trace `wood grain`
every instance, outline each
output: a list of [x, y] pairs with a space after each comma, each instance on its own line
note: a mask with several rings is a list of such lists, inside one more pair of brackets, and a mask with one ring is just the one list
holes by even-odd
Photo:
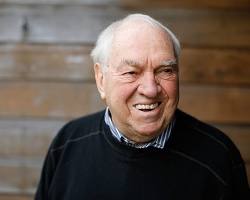
[[201, 1], [197, 0], [167, 0], [169, 1], [163, 0], [153, 0], [155, 1], [147, 0], [121, 0], [122, 4], [122, 6], [132, 8], [160, 8], [164, 7], [181, 8], [190, 8], [194, 9], [207, 8], [212, 9], [210, 8], [217, 9], [245, 9], [250, 8], [249, 0], [221, 0], [215, 1], [205, 0]]
[[[38, 82], [27, 82], [22, 81], [18, 82], [2, 82], [0, 86], [1, 93], [0, 104], [0, 117], [40, 117], [69, 118], [96, 111], [104, 107], [100, 99], [96, 87], [94, 83], [60, 83], [46, 82], [42, 83]], [[249, 109], [250, 95], [250, 91], [248, 88], [234, 87], [227, 88], [227, 87], [203, 86], [199, 85], [182, 85], [180, 92], [180, 108], [203, 120], [216, 123], [233, 123], [246, 124], [250, 122]]]
[[60, 7], [60, 9], [49, 9], [40, 7], [32, 9], [28, 11], [27, 16], [29, 28], [29, 32], [26, 38], [27, 42], [44, 43], [80, 43], [93, 44], [96, 40], [99, 33], [108, 25], [113, 21], [118, 19], [123, 15], [122, 11], [117, 9], [98, 7], [88, 7], [70, 6], [65, 7]]
[[250, 102], [250, 90], [247, 88], [225, 87], [214, 86], [196, 85], [182, 85], [180, 91], [180, 108], [207, 122], [216, 123], [249, 124], [250, 120], [249, 109], [250, 111], [250, 106], [248, 102]]
[[141, 12], [152, 16], [171, 28], [176, 34], [180, 40], [183, 48], [180, 61], [180, 75], [181, 87], [180, 108], [198, 118], [215, 125], [229, 136], [238, 148], [246, 164], [248, 179], [250, 183], [250, 88], [250, 28], [249, 24], [250, 16], [250, 0], [220, 0], [216, 1], [178, 0], [86, 0], [0, 0], [0, 139], [0, 200], [31, 200], [36, 189], [45, 155], [52, 140], [63, 125], [69, 120], [105, 108], [100, 99], [94, 81], [92, 63], [89, 54], [100, 31], [110, 23], [130, 13]]
[[70, 45], [38, 45], [18, 44], [16, 45], [0, 45], [0, 80], [26, 80], [61, 81], [65, 80], [70, 81], [93, 81], [93, 77], [92, 62], [89, 55], [92, 48], [88, 46]]
[[90, 0], [42, 0], [44, 1], [36, 0], [0, 0], [0, 4], [3, 3], [13, 4], [34, 5], [48, 4], [51, 5], [96, 5], [101, 6], [114, 5], [129, 8], [146, 8], [144, 7], [157, 8], [161, 7], [176, 8], [203, 8], [230, 9], [246, 9], [250, 7], [248, 0], [223, 0], [213, 1], [205, 0], [201, 1], [195, 0], [167, 0], [169, 1], [161, 0], [153, 0], [155, 1], [147, 0]]
[[[93, 72], [93, 64], [89, 55], [92, 48], [92, 46], [82, 45], [39, 45], [17, 44], [15, 45], [0, 45], [0, 80], [27, 80], [60, 81], [94, 81]], [[180, 79], [182, 83], [213, 84], [240, 85], [250, 85], [250, 58], [249, 60], [250, 50], [217, 49], [201, 48], [184, 48], [182, 51], [180, 61]]]
[[95, 5], [101, 6], [105, 6], [113, 4], [119, 3], [120, 0], [41, 0], [43, 1], [39, 0], [0, 0], [0, 5], [1, 3], [6, 4], [13, 4], [30, 5], [67, 5], [92, 5], [97, 6]]
[[193, 48], [184, 48], [181, 54], [180, 63], [180, 80], [183, 82], [188, 83], [205, 84], [203, 83], [211, 84], [215, 84], [240, 85], [250, 85], [250, 50], [223, 49]]
[[41, 120], [25, 119], [1, 119], [0, 122], [0, 158], [15, 157], [21, 157], [30, 158], [34, 157], [43, 158], [47, 152], [49, 146], [52, 140], [57, 133], [66, 122], [62, 120], [53, 120], [45, 119]]
[[15, 42], [21, 41], [23, 36], [22, 33], [23, 18], [10, 14], [3, 14], [0, 8], [0, 42], [2, 41], [6, 42], [10, 41]]
[[[82, 43], [93, 44], [96, 40], [99, 33], [109, 24], [113, 21], [125, 16], [132, 11], [109, 7], [93, 7], [65, 6], [55, 7], [44, 6], [18, 7], [10, 6], [0, 9], [0, 15], [7, 16], [15, 16], [16, 20], [25, 19], [27, 30], [23, 35], [22, 40], [27, 42], [38, 43]], [[235, 11], [199, 10], [179, 9], [175, 10], [161, 8], [163, 9], [139, 10], [137, 11], [149, 14], [159, 20], [164, 24], [169, 26], [177, 35], [184, 46], [204, 46], [225, 48], [226, 47], [249, 48], [250, 44], [250, 29], [249, 25], [250, 13], [246, 11]], [[3, 18], [3, 24], [9, 24], [8, 19]], [[6, 35], [11, 35], [11, 32], [7, 32]], [[9, 40], [6, 37], [4, 41]]]
[[23, 158], [13, 158], [11, 159], [0, 159], [0, 192], [2, 193], [13, 194], [18, 194], [18, 193], [27, 195], [31, 195], [35, 192], [38, 182], [40, 176], [42, 163], [40, 159], [39, 163], [37, 160], [33, 159], [28, 160]]
[[95, 84], [91, 83], [74, 83], [76, 84], [68, 83], [54, 83], [46, 82], [42, 83], [36, 82], [2, 82], [0, 86], [1, 93], [2, 95], [0, 101], [0, 116], [4, 117], [43, 117], [41, 118], [47, 117], [62, 118], [66, 119], [78, 116], [102, 109], [103, 105], [99, 97]]
[[0, 194], [0, 200], [32, 200], [34, 199], [33, 195], [28, 195], [18, 194], [20, 195], [16, 194]]
[[151, 15], [158, 19], [164, 24], [170, 27], [174, 31], [184, 47], [187, 46], [195, 47], [224, 48], [246, 48], [249, 46], [250, 42], [246, 42], [249, 38], [250, 26], [249, 28], [248, 24], [250, 17], [249, 12], [245, 11], [229, 11], [219, 10], [221, 11], [213, 10], [191, 10], [186, 9], [168, 10], [161, 9], [159, 10], [154, 10], [145, 12]]

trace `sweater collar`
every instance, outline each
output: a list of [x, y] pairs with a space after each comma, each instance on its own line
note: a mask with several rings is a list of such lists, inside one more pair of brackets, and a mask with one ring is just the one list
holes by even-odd
[[170, 136], [175, 123], [175, 116], [171, 121], [163, 132], [157, 137], [149, 142], [141, 144], [136, 143], [127, 138], [123, 133], [118, 130], [118, 129], [114, 124], [112, 120], [111, 114], [108, 107], [107, 107], [105, 111], [104, 121], [108, 126], [111, 132], [113, 137], [117, 139], [120, 143], [123, 143], [127, 145], [132, 147], [141, 149], [149, 147], [154, 147], [156, 148], [163, 149], [166, 143]]

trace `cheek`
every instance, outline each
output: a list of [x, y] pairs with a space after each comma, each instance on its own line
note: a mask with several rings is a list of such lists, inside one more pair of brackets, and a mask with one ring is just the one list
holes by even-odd
[[162, 87], [164, 91], [165, 95], [167, 95], [169, 99], [178, 99], [179, 93], [179, 89], [178, 82], [169, 82]]
[[133, 86], [131, 85], [122, 85], [120, 86], [115, 89], [116, 97], [118, 100], [119, 101], [125, 103], [126, 103], [130, 100], [133, 95], [135, 90]]
[[136, 87], [131, 84], [123, 84], [119, 82], [115, 81], [111, 83], [113, 84], [108, 84], [106, 88], [106, 95], [108, 103], [112, 103], [118, 105], [116, 104], [120, 104], [120, 106], [124, 106], [124, 104], [126, 104], [133, 95], [135, 88]]

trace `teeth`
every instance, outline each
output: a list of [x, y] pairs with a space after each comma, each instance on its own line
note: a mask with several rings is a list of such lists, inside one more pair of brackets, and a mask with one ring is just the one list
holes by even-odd
[[153, 103], [155, 104], [139, 104], [135, 105], [135, 109], [136, 108], [140, 110], [151, 109], [149, 110], [155, 109], [158, 105], [158, 103]]

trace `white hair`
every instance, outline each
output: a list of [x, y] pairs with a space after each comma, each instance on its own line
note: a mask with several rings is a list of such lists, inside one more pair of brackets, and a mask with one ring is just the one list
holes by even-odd
[[181, 48], [179, 40], [177, 38], [173, 32], [168, 28], [162, 24], [158, 21], [147, 15], [141, 14], [131, 14], [126, 17], [120, 20], [114, 22], [101, 32], [93, 49], [91, 53], [91, 57], [92, 57], [94, 63], [99, 63], [102, 65], [102, 69], [107, 66], [108, 60], [112, 46], [113, 38], [116, 31], [122, 24], [123, 23], [129, 21], [129, 20], [138, 19], [145, 21], [150, 24], [154, 26], [156, 26], [160, 28], [164, 31], [169, 35], [171, 40], [172, 40], [174, 51], [177, 60], [178, 62]]

